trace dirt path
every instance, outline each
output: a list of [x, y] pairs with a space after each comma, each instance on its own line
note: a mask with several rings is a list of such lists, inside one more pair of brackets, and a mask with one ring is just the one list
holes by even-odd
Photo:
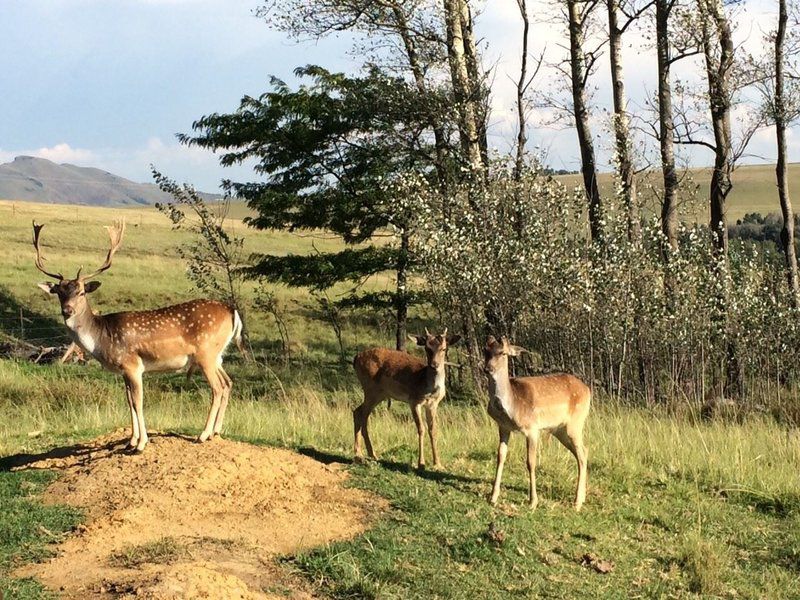
[[217, 439], [202, 445], [180, 436], [154, 434], [144, 455], [128, 455], [121, 452], [124, 441], [121, 431], [78, 447], [29, 460], [18, 468], [43, 468], [61, 471], [62, 476], [48, 488], [43, 501], [84, 507], [88, 515], [87, 523], [57, 547], [57, 555], [47, 562], [26, 566], [14, 575], [35, 577], [64, 598], [100, 598], [134, 596], [138, 598], [307, 598], [312, 597], [275, 564], [274, 557], [360, 534], [385, 504], [367, 493], [342, 486], [347, 474], [335, 467], [292, 452]]

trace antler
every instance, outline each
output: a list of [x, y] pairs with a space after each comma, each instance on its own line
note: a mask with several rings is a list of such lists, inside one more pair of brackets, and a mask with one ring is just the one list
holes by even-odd
[[[121, 244], [125, 228], [125, 223], [123, 219], [115, 222], [112, 226], [106, 226], [110, 239], [110, 247], [103, 265], [96, 271], [88, 275], [83, 276], [82, 279], [89, 279], [105, 271], [111, 266], [113, 256]], [[78, 276], [80, 278], [80, 271]]]
[[33, 220], [33, 231], [34, 235], [33, 240], [33, 244], [36, 250], [35, 266], [43, 273], [60, 281], [63, 280], [63, 276], [59, 273], [51, 273], [45, 270], [43, 265], [44, 259], [41, 253], [39, 245], [39, 238], [40, 232], [44, 225], [37, 225]]

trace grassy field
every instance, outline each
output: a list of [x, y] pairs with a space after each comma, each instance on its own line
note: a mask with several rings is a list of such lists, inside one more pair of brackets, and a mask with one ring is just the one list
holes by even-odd
[[[798, 598], [800, 587], [800, 433], [756, 416], [742, 423], [700, 422], [690, 410], [680, 415], [617, 406], [598, 397], [586, 428], [590, 458], [589, 495], [583, 512], [570, 509], [575, 482], [574, 459], [553, 439], [542, 444], [538, 481], [541, 508], [531, 513], [526, 507], [526, 481], [522, 439], [513, 439], [499, 507], [491, 508], [486, 501], [493, 473], [497, 431], [478, 399], [445, 400], [440, 413], [443, 471], [413, 470], [416, 440], [408, 409], [400, 403], [377, 409], [371, 428], [381, 462], [348, 467], [352, 484], [385, 496], [392, 507], [370, 530], [355, 539], [285, 559], [286, 567], [296, 571], [323, 595], [338, 598], [492, 598], [665, 597]], [[35, 581], [11, 579], [13, 566], [43, 557], [52, 550], [46, 544], [58, 539], [82, 518], [74, 509], [42, 506], [36, 499], [53, 474], [8, 472], [1, 457], [70, 444], [128, 425], [127, 408], [119, 379], [91, 365], [39, 366], [22, 361], [0, 360], [0, 590], [15, 598], [38, 598], [46, 594]], [[245, 364], [232, 355], [229, 371], [236, 382], [225, 434], [251, 443], [287, 447], [323, 460], [349, 464], [352, 440], [352, 409], [360, 397], [350, 367], [337, 365], [330, 328], [313, 317], [306, 294], [278, 289], [289, 313], [291, 335], [309, 351], [290, 366]], [[0, 202], [0, 303], [5, 331], [14, 334], [20, 306], [42, 336], [63, 336], [56, 302], [34, 287], [41, 278], [32, 266], [30, 219], [48, 223], [43, 235], [50, 267], [72, 273], [81, 263], [88, 267], [101, 261], [106, 241], [101, 227], [120, 211]], [[181, 237], [169, 231], [165, 218], [149, 210], [125, 210], [130, 227], [126, 240], [93, 303], [100, 310], [159, 305], [194, 296], [173, 248]], [[207, 410], [207, 390], [197, 377], [188, 383], [182, 375], [154, 375], [145, 381], [146, 412], [150, 429], [198, 434]], [[256, 234], [247, 236], [251, 250], [311, 251], [310, 238]], [[389, 330], [373, 330], [376, 323], [347, 322], [344, 337], [349, 351], [389, 339]], [[256, 339], [278, 339], [267, 316], [253, 313], [249, 324]], [[581, 562], [586, 553], [613, 563], [613, 571], [602, 575]], [[333, 241], [316, 238], [319, 249]]]
[[[780, 213], [776, 186], [774, 165], [745, 165], [738, 168], [733, 175], [734, 187], [728, 199], [727, 212], [729, 223], [734, 223], [747, 213], [756, 212], [765, 215], [769, 213]], [[689, 220], [695, 219], [704, 223], [708, 218], [708, 192], [711, 175], [711, 169], [695, 169], [690, 172], [692, 182], [698, 186], [697, 198], [692, 203], [682, 202], [679, 209], [681, 218]], [[639, 190], [642, 195], [642, 201], [646, 207], [652, 208], [656, 206], [658, 201], [648, 189], [649, 185], [660, 188], [660, 172], [651, 172], [644, 175], [644, 181], [639, 183]], [[788, 178], [790, 190], [800, 191], [800, 163], [788, 164]], [[612, 189], [613, 183], [610, 174], [599, 174], [600, 189], [606, 193]], [[578, 174], [560, 177], [568, 186], [582, 185], [582, 180]]]
[[[92, 296], [92, 306], [99, 312], [151, 308], [194, 298], [197, 294], [184, 274], [184, 267], [175, 249], [189, 238], [186, 232], [172, 230], [168, 219], [152, 208], [113, 209], [79, 206], [66, 206], [0, 201], [0, 307], [0, 331], [19, 336], [23, 329], [26, 338], [43, 344], [66, 340], [66, 334], [60, 319], [57, 302], [37, 288], [36, 283], [47, 278], [33, 268], [32, 220], [46, 225], [41, 234], [43, 251], [48, 267], [72, 277], [81, 265], [88, 269], [101, 265], [108, 247], [108, 235], [103, 227], [118, 218], [125, 218], [127, 226], [124, 242], [112, 268], [102, 276], [102, 288]], [[308, 293], [273, 285], [273, 290], [285, 312], [289, 331], [312, 359], [321, 360], [335, 355], [336, 340], [332, 328], [316, 321], [315, 304]], [[246, 233], [245, 253], [299, 254], [331, 251], [340, 247], [340, 242], [323, 232], [298, 234], [251, 232], [240, 220], [247, 213], [243, 206], [235, 204], [230, 214], [237, 216], [228, 221], [234, 233]], [[265, 351], [277, 349], [279, 337], [269, 315], [258, 315], [247, 323], [253, 337]], [[344, 342], [353, 346], [367, 334], [374, 338], [376, 328], [387, 341], [392, 334], [390, 327], [381, 328], [382, 320], [380, 316], [363, 325], [356, 322], [348, 323]], [[394, 283], [387, 277], [380, 276], [372, 279], [366, 287], [376, 291]], [[347, 285], [340, 285], [329, 292], [332, 299], [347, 291]], [[20, 311], [32, 321], [20, 324]], [[254, 287], [250, 285], [245, 291], [251, 298]], [[313, 322], [310, 336], [308, 322]]]

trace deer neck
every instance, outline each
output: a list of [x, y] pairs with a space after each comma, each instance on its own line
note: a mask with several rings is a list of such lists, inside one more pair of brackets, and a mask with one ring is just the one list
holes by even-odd
[[87, 352], [93, 355], [99, 350], [103, 336], [102, 317], [94, 313], [87, 300], [85, 309], [80, 313], [65, 319], [65, 323], [71, 332], [73, 340]]
[[437, 369], [429, 365], [426, 366], [425, 373], [426, 388], [431, 395], [444, 389], [445, 385], [445, 366], [443, 362]]
[[513, 399], [514, 397], [507, 368], [498, 371], [490, 375], [488, 379], [489, 383], [488, 385], [490, 398], [490, 401], [495, 402], [500, 404], [507, 415], [513, 419], [514, 412], [513, 407]]

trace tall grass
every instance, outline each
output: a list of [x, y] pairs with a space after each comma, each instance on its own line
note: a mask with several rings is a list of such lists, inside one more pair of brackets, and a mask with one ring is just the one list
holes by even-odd
[[[784, 428], [768, 417], [752, 417], [742, 422], [701, 422], [692, 415], [682, 416], [618, 406], [596, 400], [587, 428], [591, 468], [604, 471], [618, 486], [638, 487], [644, 478], [656, 483], [677, 477], [726, 496], [744, 495], [765, 500], [781, 497], [800, 500], [800, 432]], [[291, 382], [292, 372], [262, 373], [257, 366], [234, 365], [230, 370], [236, 385], [225, 425], [226, 436], [271, 445], [314, 448], [348, 457], [352, 448], [352, 409], [361, 399], [350, 372], [325, 369], [304, 369], [302, 381]], [[121, 380], [93, 366], [39, 367], [20, 362], [0, 361], [0, 454], [4, 455], [66, 439], [72, 439], [129, 426], [129, 415]], [[439, 412], [442, 453], [445, 463], [475, 468], [476, 461], [483, 477], [491, 476], [497, 431], [482, 405], [457, 405], [446, 401]], [[180, 375], [146, 377], [145, 414], [149, 429], [198, 433], [204, 422], [210, 393], [200, 377], [188, 382]], [[371, 417], [371, 431], [378, 450], [403, 453], [411, 463], [416, 434], [407, 406], [396, 402], [389, 411], [381, 405]], [[569, 481], [574, 468], [573, 459], [554, 439], [542, 445], [542, 464]], [[511, 470], [523, 471], [523, 455], [511, 451]], [[288, 383], [277, 384], [282, 375]]]

